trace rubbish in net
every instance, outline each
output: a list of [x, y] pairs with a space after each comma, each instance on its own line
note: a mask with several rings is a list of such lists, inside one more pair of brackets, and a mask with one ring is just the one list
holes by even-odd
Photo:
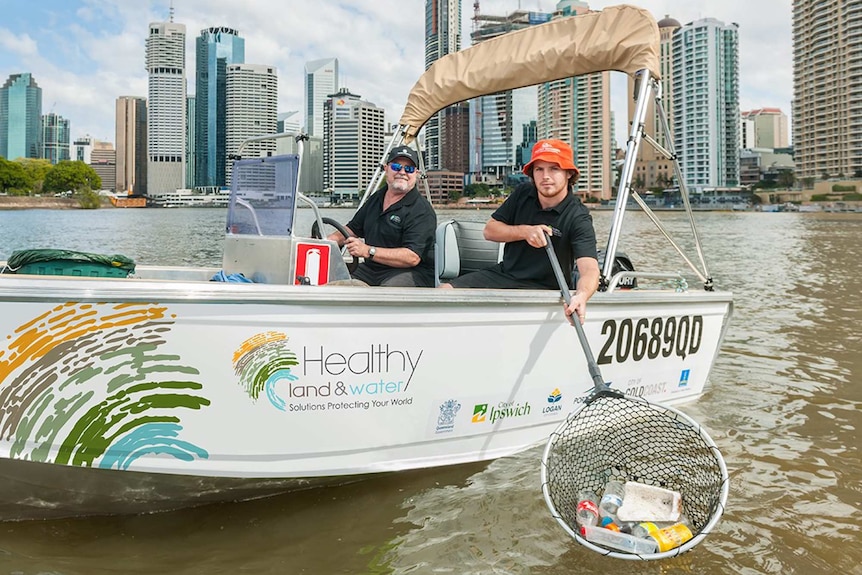
[[[697, 423], [678, 410], [614, 392], [605, 391], [594, 394], [565, 420], [549, 438], [542, 460], [542, 485], [544, 497], [553, 516], [578, 542], [599, 553], [625, 559], [660, 559], [680, 554], [697, 545], [717, 523], [725, 508], [729, 487], [728, 473], [720, 452], [711, 438]], [[626, 553], [590, 542], [581, 535], [575, 516], [580, 491], [591, 490], [599, 494], [610, 479], [638, 482], [679, 492], [682, 497], [683, 511], [691, 522], [693, 537], [679, 547], [662, 552], [647, 554]]]

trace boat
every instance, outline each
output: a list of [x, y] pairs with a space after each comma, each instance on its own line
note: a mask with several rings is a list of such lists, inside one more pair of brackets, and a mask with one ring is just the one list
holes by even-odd
[[[321, 216], [314, 201], [298, 192], [301, 145], [298, 154], [236, 160], [226, 221], [222, 267], [171, 267], [135, 262], [132, 274], [100, 273], [97, 264], [46, 262], [4, 266], [0, 286], [0, 520], [160, 511], [213, 501], [244, 499], [406, 470], [485, 461], [512, 455], [542, 443], [594, 386], [574, 330], [568, 325], [557, 290], [449, 290], [355, 286], [349, 276], [349, 262], [321, 228], [340, 224]], [[669, 404], [684, 404], [702, 395], [732, 314], [733, 294], [716, 289], [708, 272], [685, 189], [680, 192], [690, 215], [696, 255], [686, 254], [630, 186], [649, 99], [660, 109], [658, 25], [648, 11], [621, 5], [586, 15], [555, 20], [496, 38], [438, 60], [416, 81], [391, 146], [412, 142], [427, 119], [450, 104], [477, 96], [601, 70], [619, 70], [639, 77], [638, 101], [602, 268], [602, 290], [591, 299], [585, 330], [604, 376], [617, 390]], [[651, 268], [645, 261], [615, 272], [619, 240], [629, 196], [654, 220], [688, 266], [684, 273]], [[500, 250], [464, 221], [446, 220], [438, 227], [437, 266], [440, 277], [496, 261]], [[300, 204], [314, 210], [315, 230], [296, 229], [294, 216]]]

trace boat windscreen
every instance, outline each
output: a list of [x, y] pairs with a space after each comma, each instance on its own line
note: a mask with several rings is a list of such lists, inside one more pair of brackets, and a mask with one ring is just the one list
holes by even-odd
[[226, 227], [226, 232], [230, 234], [245, 234], [271, 236], [291, 236], [295, 215], [297, 180], [299, 164], [299, 156], [295, 154], [238, 160], [233, 164], [231, 188]]

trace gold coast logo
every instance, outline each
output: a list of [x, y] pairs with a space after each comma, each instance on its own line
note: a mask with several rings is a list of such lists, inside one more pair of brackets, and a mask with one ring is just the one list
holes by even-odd
[[[324, 400], [334, 408], [366, 404], [350, 402], [346, 403], [340, 400], [368, 400], [381, 407], [412, 404], [412, 398], [404, 396], [420, 363], [423, 351], [400, 349], [381, 343], [371, 343], [367, 347], [346, 352], [329, 350], [324, 346], [302, 346], [300, 354], [287, 348], [288, 336], [282, 332], [270, 331], [257, 334], [243, 342], [234, 353], [233, 365], [240, 384], [251, 399], [256, 400], [263, 394], [275, 408], [284, 411], [295, 411], [296, 404], [290, 404], [290, 400]], [[323, 409], [319, 406], [308, 409]]]

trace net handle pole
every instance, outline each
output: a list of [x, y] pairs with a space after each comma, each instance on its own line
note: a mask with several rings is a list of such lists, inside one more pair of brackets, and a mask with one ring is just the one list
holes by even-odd
[[[570, 316], [569, 321], [574, 326], [587, 362], [587, 366], [592, 379], [596, 393], [608, 390], [609, 386], [604, 381], [580, 321]], [[565, 279], [554, 249], [550, 237], [547, 233], [545, 235], [546, 243], [545, 247], [550, 263], [559, 286], [562, 297], [567, 307], [571, 304], [571, 295], [569, 290], [568, 283]]]

